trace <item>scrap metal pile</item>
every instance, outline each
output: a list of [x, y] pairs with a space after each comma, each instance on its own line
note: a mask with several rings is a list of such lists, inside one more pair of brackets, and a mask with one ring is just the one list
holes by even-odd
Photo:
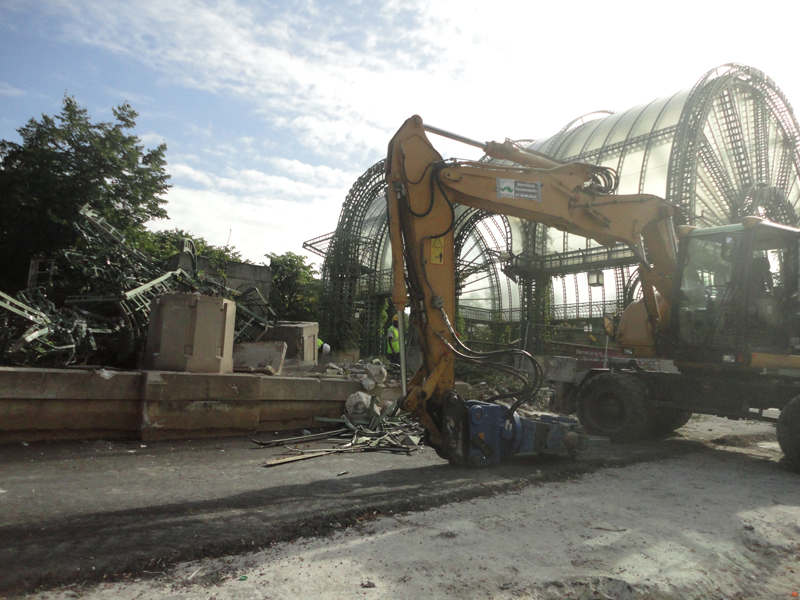
[[32, 261], [28, 288], [13, 297], [0, 292], [0, 365], [55, 367], [86, 364], [125, 367], [135, 367], [147, 333], [151, 303], [154, 298], [164, 293], [187, 293], [223, 297], [235, 301], [237, 309], [234, 342], [257, 341], [268, 328], [268, 318], [275, 317], [262, 294], [254, 284], [236, 290], [226, 285], [224, 277], [217, 281], [196, 269], [196, 254], [192, 240], [185, 240], [183, 251], [191, 256], [193, 268], [189, 271], [180, 268], [172, 269], [130, 246], [122, 234], [86, 205], [80, 210], [81, 220], [74, 224], [80, 235], [77, 250], [65, 250], [53, 259]]
[[335, 430], [317, 433], [305, 432], [303, 436], [267, 441], [251, 440], [262, 448], [282, 446], [286, 450], [282, 455], [266, 462], [263, 466], [268, 467], [335, 454], [365, 452], [383, 452], [409, 454], [419, 449], [424, 433], [422, 426], [405, 415], [397, 417], [397, 402], [393, 404], [381, 414], [373, 396], [367, 412], [362, 419], [346, 413], [337, 419], [317, 417], [316, 420], [344, 426]]

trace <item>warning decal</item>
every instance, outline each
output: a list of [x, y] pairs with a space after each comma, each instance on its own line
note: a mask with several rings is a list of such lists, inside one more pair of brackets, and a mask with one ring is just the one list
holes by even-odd
[[431, 264], [443, 264], [444, 252], [444, 246], [443, 241], [441, 237], [431, 238], [431, 258], [430, 260]]

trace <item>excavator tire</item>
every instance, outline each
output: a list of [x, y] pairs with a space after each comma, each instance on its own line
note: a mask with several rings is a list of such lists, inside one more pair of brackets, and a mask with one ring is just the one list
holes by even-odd
[[596, 376], [584, 385], [578, 395], [578, 417], [581, 424], [591, 434], [608, 437], [613, 443], [626, 443], [638, 441], [651, 434], [653, 419], [653, 408], [648, 396], [646, 385], [634, 376], [624, 373], [605, 373]]
[[666, 436], [687, 424], [691, 418], [693, 413], [677, 409], [661, 408], [656, 407], [654, 411], [651, 427], [651, 431], [654, 436], [659, 437]]
[[778, 419], [776, 428], [778, 444], [789, 462], [800, 465], [800, 396], [793, 399], [782, 409]]

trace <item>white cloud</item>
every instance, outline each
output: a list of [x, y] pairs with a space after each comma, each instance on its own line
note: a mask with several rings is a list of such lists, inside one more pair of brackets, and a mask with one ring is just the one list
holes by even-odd
[[327, 182], [328, 186], [340, 188], [351, 185], [360, 173], [352, 171], [345, 171], [324, 165], [313, 166], [294, 159], [290, 159], [274, 157], [265, 157], [263, 160], [268, 163], [277, 171], [284, 173], [286, 176], [307, 182]]
[[9, 85], [5, 83], [0, 83], [0, 96], [11, 97], [17, 97], [25, 95], [24, 91]]
[[[678, 0], [665, 10], [654, 5], [649, 11], [631, 0], [606, 3], [601, 9], [587, 1], [560, 5], [515, 1], [503, 3], [501, 10], [489, 10], [484, 3], [442, 0], [372, 3], [323, 3], [262, 7], [225, 0], [204, 4], [183, 0], [166, 4], [155, 0], [108, 4], [99, 0], [87, 0], [77, 6], [64, 1], [55, 5], [74, 16], [66, 25], [67, 36], [142, 60], [188, 87], [224, 94], [233, 94], [249, 100], [265, 118], [291, 131], [301, 143], [329, 159], [352, 160], [383, 152], [391, 133], [412, 113], [475, 138], [541, 137], [553, 133], [573, 118], [600, 108], [620, 110], [691, 85], [708, 69], [730, 60], [776, 61], [783, 50], [788, 56], [779, 64], [793, 67], [791, 46], [767, 32], [750, 31], [745, 51], [739, 39], [728, 34], [739, 18], [711, 6]], [[682, 54], [679, 42], [660, 52], [667, 39], [636, 34], [651, 29], [656, 19], [661, 32], [681, 30], [683, 38], [696, 40]]]
[[295, 161], [272, 159], [273, 164], [285, 167], [289, 175], [296, 173], [308, 182], [299, 181], [288, 176], [272, 175], [252, 169], [229, 170], [222, 176], [204, 172], [184, 164], [176, 164], [171, 167], [174, 186], [167, 194], [167, 208], [172, 220], [152, 222], [149, 227], [154, 230], [176, 227], [189, 231], [216, 245], [225, 245], [230, 234], [230, 244], [236, 247], [248, 259], [259, 263], [267, 252], [282, 253], [288, 251], [307, 255], [315, 260], [319, 258], [302, 251], [302, 242], [333, 230], [347, 192], [359, 173], [348, 174], [325, 167], [315, 167]]
[[138, 136], [142, 143], [147, 147], [156, 147], [162, 143], [166, 143], [167, 141], [165, 136], [151, 132], [149, 133], [141, 134]]
[[[720, 11], [715, 4], [676, 0], [666, 7], [625, 0], [598, 5], [584, 1], [546, 4], [517, 0], [490, 7], [482, 2], [443, 0], [388, 0], [381, 2], [306, 2], [267, 6], [222, 0], [199, 3], [189, 0], [155, 1], [50, 0], [66, 38], [118, 53], [146, 64], [162, 77], [186, 88], [236, 98], [284, 135], [283, 139], [258, 141], [270, 156], [254, 154], [251, 131], [235, 133], [236, 145], [218, 139], [213, 115], [192, 132], [209, 141], [205, 149], [186, 148], [187, 156], [169, 167], [174, 176], [169, 209], [174, 221], [217, 244], [224, 244], [230, 227], [234, 229], [234, 243], [254, 259], [268, 251], [298, 250], [301, 241], [332, 230], [346, 191], [364, 168], [384, 154], [390, 136], [411, 114], [420, 114], [427, 122], [478, 140], [543, 137], [554, 133], [572, 119], [599, 109], [621, 110], [691, 86], [706, 70], [734, 60], [761, 68], [782, 86], [790, 100], [800, 98], [791, 36], [776, 36], [770, 28], [748, 29], [746, 44], [730, 31], [741, 31], [741, 16], [734, 11]], [[279, 156], [289, 141], [315, 154], [314, 166]], [[446, 156], [477, 156], [476, 150], [436, 138], [433, 143]], [[764, 0], [758, 10], [781, 14], [786, 7], [776, 0]], [[196, 168], [203, 154], [214, 157], [214, 173]], [[244, 169], [237, 161], [246, 153], [260, 170]]]

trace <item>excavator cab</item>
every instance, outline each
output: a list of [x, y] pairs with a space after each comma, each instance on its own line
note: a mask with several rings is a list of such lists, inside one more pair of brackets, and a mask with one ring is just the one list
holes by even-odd
[[[764, 356], [800, 354], [800, 298], [798, 292], [798, 245], [800, 230], [764, 221], [755, 217], [747, 217], [744, 224], [692, 230], [683, 236], [680, 244], [676, 277], [677, 297], [672, 306], [671, 353], [677, 364], [769, 368], [770, 364], [764, 364]], [[762, 358], [753, 362], [754, 354]]]

